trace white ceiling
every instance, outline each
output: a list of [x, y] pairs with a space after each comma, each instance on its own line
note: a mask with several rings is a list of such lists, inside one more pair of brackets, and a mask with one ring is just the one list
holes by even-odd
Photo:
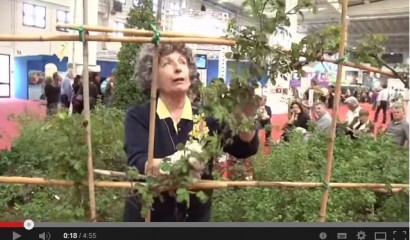
[[[348, 11], [349, 21], [349, 44], [353, 44], [367, 34], [377, 33], [386, 35], [390, 38], [386, 46], [386, 52], [409, 52], [409, 0], [349, 0], [349, 7]], [[343, 0], [315, 0], [320, 12], [313, 14], [308, 11], [304, 12], [304, 19], [299, 18], [298, 23], [298, 33], [303, 34], [310, 33], [321, 30], [326, 25], [340, 23], [340, 2]], [[244, 0], [213, 0], [230, 8], [239, 8]]]

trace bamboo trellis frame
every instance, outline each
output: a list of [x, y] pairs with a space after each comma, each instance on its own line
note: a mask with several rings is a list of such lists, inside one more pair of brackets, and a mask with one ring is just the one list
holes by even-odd
[[[282, 188], [303, 188], [307, 189], [320, 188], [327, 185], [332, 188], [365, 189], [380, 192], [386, 192], [389, 185], [392, 192], [398, 192], [409, 188], [409, 184], [357, 183], [334, 183], [330, 182], [330, 175], [332, 166], [333, 150], [334, 141], [330, 141], [329, 146], [328, 165], [326, 175], [325, 183], [307, 182], [275, 182], [253, 181], [216, 181], [200, 180], [191, 186], [191, 190], [219, 189], [233, 187], [259, 187]], [[87, 157], [88, 172], [88, 180], [81, 183], [89, 187], [91, 220], [96, 220], [95, 192], [94, 187], [101, 188], [132, 188], [141, 183], [129, 182], [99, 181], [94, 181], [94, 173], [100, 174], [123, 175], [119, 173], [112, 174], [111, 171], [93, 169], [92, 153], [91, 148], [91, 128], [87, 131], [88, 159]], [[93, 36], [87, 35], [85, 38], [83, 56], [83, 75], [88, 77], [88, 60], [87, 41], [117, 42], [148, 43], [153, 39], [150, 37], [151, 31], [140, 31], [132, 29], [112, 29], [96, 26], [84, 26], [84, 30], [104, 32], [123, 32], [132, 35], [138, 35], [144, 37], [114, 37], [105, 35], [97, 36]], [[162, 34], [161, 43], [192, 43], [203, 44], [226, 45], [231, 46], [235, 45], [235, 41], [230, 39], [205, 37], [204, 36], [168, 32]], [[76, 182], [67, 180], [55, 179], [33, 178], [14, 176], [0, 176], [0, 183], [44, 185], [68, 187], [74, 186]], [[31, 35], [0, 35], [0, 41], [81, 41], [78, 35], [49, 35], [45, 36]], [[382, 70], [367, 66], [346, 62], [338, 63], [340, 70], [342, 65], [361, 69], [386, 75], [395, 78], [396, 76], [391, 72]], [[90, 113], [88, 84], [84, 85], [84, 101], [85, 121], [87, 121], [87, 127], [90, 127], [89, 120], [89, 114]], [[154, 128], [150, 130], [149, 140], [150, 144], [148, 154], [148, 166], [152, 162], [153, 156]], [[324, 196], [322, 200], [321, 211], [321, 221], [325, 220], [326, 209], [328, 190], [325, 190]], [[336, 100], [340, 98], [340, 89], [341, 77], [338, 72], [337, 84], [335, 96], [335, 106], [339, 106]], [[151, 90], [156, 89], [156, 80], [157, 66], [154, 60], [153, 69], [153, 85]], [[348, 0], [344, 0], [343, 4], [344, 14], [342, 14], [342, 22], [346, 23], [346, 7]], [[343, 57], [345, 37], [342, 35], [340, 52], [340, 56]], [[83, 0], [84, 6], [84, 23], [86, 23], [87, 0]], [[155, 117], [155, 102], [151, 102], [151, 112]], [[330, 59], [322, 58], [321, 60], [329, 62], [336, 63], [336, 61]], [[156, 91], [151, 96], [151, 101], [156, 101]], [[333, 121], [332, 126], [332, 135], [335, 131], [335, 124]], [[154, 59], [158, 59], [158, 53], [156, 48]], [[155, 118], [150, 117], [150, 123], [151, 127]], [[58, 28], [70, 27], [66, 25], [59, 25]], [[88, 78], [84, 78], [84, 82], [88, 83]], [[147, 222], [151, 218], [147, 216]], [[346, 25], [344, 29], [346, 32]]]
[[[338, 112], [341, 92], [341, 88], [343, 73], [343, 65], [338, 63], [337, 77], [336, 82], [334, 102], [333, 104], [332, 119], [330, 137], [327, 148], [327, 160], [325, 178], [324, 180], [326, 184], [330, 184], [333, 161], [334, 145], [336, 135], [337, 121]], [[348, 0], [342, 0], [342, 6], [341, 21], [342, 25], [341, 36], [339, 47], [339, 58], [343, 59], [345, 56], [345, 47], [347, 39], [347, 18], [346, 20], [348, 5]], [[329, 189], [325, 189], [325, 191], [323, 191], [320, 212], [320, 221], [324, 223], [326, 216], [326, 212], [329, 194]]]
[[[84, 110], [84, 117], [87, 136], [86, 135], [87, 148], [88, 152], [87, 163], [87, 171], [89, 194], [90, 217], [92, 221], [96, 221], [97, 216], [96, 213], [96, 198], [95, 191], [93, 166], [92, 145], [91, 123], [90, 112], [89, 85], [89, 74], [88, 70], [89, 62], [89, 57], [88, 42], [84, 40], [83, 45], [83, 80]], [[88, 23], [88, 0], [83, 0], [83, 23], [86, 24]]]
[[[158, 74], [159, 54], [159, 50], [158, 45], [155, 45], [153, 58], [152, 69], [152, 78], [150, 96], [150, 111], [149, 132], [147, 162], [146, 171], [148, 176], [153, 175], [154, 148], [155, 142], [156, 109], [157, 101], [157, 82]], [[160, 29], [160, 22], [162, 7], [162, 0], [159, 0], [157, 8], [157, 25]], [[151, 211], [148, 211], [145, 217], [145, 222], [151, 222]]]
[[[292, 188], [313, 189], [322, 188], [326, 185], [321, 182], [295, 182], [265, 181], [224, 181], [200, 180], [190, 186], [190, 190], [199, 190], [222, 189], [234, 187], [256, 187], [279, 188]], [[53, 179], [49, 179], [37, 177], [2, 176], [0, 176], [0, 183], [19, 184], [42, 185], [68, 187], [73, 186], [77, 183], [71, 180]], [[333, 188], [350, 189], [367, 189], [373, 191], [380, 192], [381, 189], [386, 189], [386, 184], [380, 183], [328, 183], [329, 187]], [[138, 185], [144, 185], [146, 183], [125, 181], [95, 181], [94, 184], [96, 188], [133, 188]], [[410, 188], [408, 184], [390, 184], [391, 189], [393, 192]], [[85, 186], [89, 185], [89, 181], [83, 181], [81, 184]]]
[[[49, 42], [72, 41], [80, 41], [79, 35], [67, 34], [58, 34], [36, 35], [28, 35], [18, 34], [14, 35], [8, 34], [0, 34], [0, 42], [7, 42], [11, 41], [18, 42], [29, 42], [44, 41]], [[233, 46], [236, 44], [234, 40], [226, 38], [213, 38], [209, 37], [204, 39], [196, 37], [179, 37], [161, 37], [161, 43], [186, 43], [207, 44], [220, 45]], [[125, 37], [102, 35], [88, 35], [84, 38], [89, 42], [109, 42], [132, 43], [149, 43], [153, 39], [150, 37], [141, 37], [139, 36]], [[398, 78], [395, 74], [389, 70], [383, 70], [373, 67], [346, 61], [346, 62], [341, 63], [342, 65], [371, 72], [377, 73], [394, 78]], [[337, 60], [322, 56], [317, 60], [337, 64]], [[121, 32], [121, 29], [117, 30]]]

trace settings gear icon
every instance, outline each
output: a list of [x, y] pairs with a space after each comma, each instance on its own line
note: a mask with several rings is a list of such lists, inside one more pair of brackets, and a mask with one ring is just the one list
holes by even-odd
[[365, 232], [361, 231], [359, 231], [356, 236], [357, 238], [357, 240], [365, 240], [366, 239], [366, 235]]

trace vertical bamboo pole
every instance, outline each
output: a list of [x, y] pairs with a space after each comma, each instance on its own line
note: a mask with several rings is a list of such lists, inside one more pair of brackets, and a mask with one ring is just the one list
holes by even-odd
[[[88, 150], [88, 157], [87, 161], [88, 175], [89, 197], [90, 217], [92, 221], [96, 221], [96, 201], [95, 197], [94, 174], [93, 168], [92, 149], [91, 129], [90, 114], [90, 110], [89, 87], [89, 74], [88, 70], [89, 66], [89, 59], [88, 42], [84, 40], [83, 45], [83, 90], [84, 112], [84, 116], [86, 131], [86, 138]], [[83, 24], [86, 25], [88, 24], [88, 0], [83, 0]]]
[[[159, 51], [158, 46], [155, 46], [153, 58], [152, 73], [152, 79], [150, 95], [150, 112], [149, 135], [148, 154], [146, 175], [148, 176], [152, 175], [152, 170], [154, 155], [155, 133], [156, 106], [157, 104], [157, 81], [158, 73]], [[160, 30], [160, 24], [162, 12], [162, 0], [158, 0], [156, 15], [157, 23], [157, 29]], [[151, 222], [151, 213], [149, 210], [145, 218], [145, 222]]]
[[[334, 146], [336, 132], [338, 111], [339, 107], [341, 88], [342, 79], [343, 73], [343, 60], [338, 65], [338, 69], [337, 76], [335, 94], [334, 103], [332, 115], [332, 123], [330, 137], [327, 148], [327, 159], [326, 170], [325, 181], [328, 185], [330, 183], [333, 160]], [[342, 5], [341, 22], [342, 26], [341, 37], [339, 45], [339, 58], [342, 59], [345, 57], [345, 47], [347, 39], [347, 20], [348, 0], [343, 0]], [[326, 189], [323, 193], [321, 202], [320, 217], [320, 222], [325, 222], [326, 216], [327, 205], [329, 194], [329, 189]]]

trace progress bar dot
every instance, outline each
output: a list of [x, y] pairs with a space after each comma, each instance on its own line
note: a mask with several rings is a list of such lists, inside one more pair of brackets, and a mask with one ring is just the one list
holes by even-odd
[[30, 230], [34, 228], [34, 222], [32, 220], [28, 219], [29, 220], [25, 220], [24, 223], [24, 227], [26, 230]]

